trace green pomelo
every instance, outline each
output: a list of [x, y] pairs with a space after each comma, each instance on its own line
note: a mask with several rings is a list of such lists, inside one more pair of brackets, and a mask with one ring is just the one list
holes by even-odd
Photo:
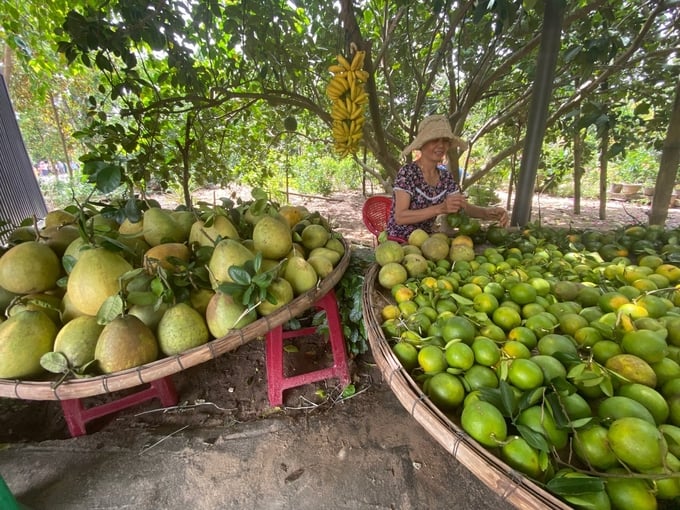
[[667, 450], [666, 440], [656, 425], [645, 420], [635, 417], [625, 417], [615, 420], [608, 429], [607, 439], [612, 450], [619, 459], [635, 470], [646, 470], [655, 468], [662, 465], [664, 456]]
[[189, 243], [192, 244], [196, 243], [202, 246], [213, 246], [222, 239], [228, 238], [238, 240], [239, 236], [238, 232], [232, 222], [225, 215], [218, 215], [214, 217], [211, 226], [206, 226], [206, 222], [202, 220], [198, 220], [194, 222], [191, 228], [189, 236]]
[[254, 258], [254, 254], [238, 241], [228, 238], [222, 240], [216, 245], [208, 265], [211, 280], [214, 286], [218, 285], [223, 282], [231, 282], [233, 281], [227, 272], [231, 266], [242, 266], [245, 262]]
[[600, 404], [598, 408], [598, 415], [602, 422], [607, 423], [625, 417], [636, 417], [654, 424], [655, 422], [654, 418], [647, 408], [639, 402], [630, 398], [623, 396], [613, 396], [604, 399]]
[[283, 276], [292, 286], [295, 296], [300, 295], [316, 286], [318, 280], [318, 276], [313, 266], [302, 257], [292, 257], [286, 262]]
[[381, 267], [389, 263], [400, 263], [404, 257], [404, 249], [400, 243], [392, 240], [388, 240], [379, 244], [375, 249], [374, 253], [376, 261]]
[[345, 253], [345, 247], [341, 239], [331, 236], [327, 242], [324, 247], [331, 250], [335, 251], [341, 258]]
[[613, 467], [617, 465], [617, 457], [609, 446], [607, 438], [608, 429], [598, 424], [594, 424], [584, 428], [574, 430], [573, 446], [576, 456], [587, 465], [598, 470], [605, 470]]
[[232, 296], [217, 291], [212, 297], [208, 303], [205, 314], [207, 325], [210, 332], [215, 338], [220, 338], [226, 335], [233, 329], [239, 329], [253, 322], [257, 319], [257, 314], [254, 308], [248, 312], [246, 306], [234, 301]]
[[558, 449], [564, 448], [568, 442], [569, 434], [567, 429], [558, 428], [558, 427], [551, 413], [544, 407], [540, 405], [536, 405], [526, 409], [519, 414], [517, 421], [518, 424], [528, 427], [537, 433], [541, 434], [548, 440], [551, 445]]
[[120, 289], [119, 279], [121, 275], [133, 269], [131, 265], [118, 254], [103, 248], [95, 248], [81, 252], [80, 256], [68, 278], [67, 290], [72, 305], [86, 315], [96, 316], [100, 307], [107, 298], [118, 293]]
[[112, 373], [136, 367], [156, 360], [158, 356], [158, 343], [152, 331], [138, 317], [131, 315], [117, 317], [106, 325], [99, 336], [95, 350], [95, 358], [98, 362], [100, 370], [105, 374]]
[[53, 250], [57, 256], [61, 257], [71, 242], [80, 237], [80, 231], [78, 227], [74, 225], [66, 225], [64, 226], [58, 226], [46, 227], [40, 231], [40, 235], [44, 243], [48, 245]]
[[331, 261], [327, 258], [321, 255], [317, 255], [308, 258], [307, 261], [314, 269], [319, 278], [324, 278], [330, 274], [333, 270], [333, 265]]
[[324, 247], [330, 238], [330, 233], [323, 225], [317, 224], [312, 224], [305, 227], [301, 233], [302, 245], [308, 250], [312, 250], [319, 247]]
[[319, 247], [313, 249], [308, 253], [307, 257], [308, 259], [312, 257], [321, 256], [327, 258], [335, 267], [343, 256], [335, 250], [325, 247]]
[[292, 234], [288, 224], [272, 216], [264, 216], [254, 227], [252, 237], [254, 245], [254, 250], [261, 253], [264, 258], [275, 260], [279, 260], [286, 256], [292, 248]]
[[157, 338], [159, 347], [162, 353], [168, 356], [176, 355], [185, 351], [204, 344], [209, 340], [210, 334], [204, 317], [187, 303], [181, 302], [169, 308], [163, 315], [158, 323], [157, 332]]
[[652, 415], [656, 424], [660, 425], [666, 421], [669, 416], [669, 408], [668, 403], [664, 397], [657, 391], [653, 388], [639, 383], [631, 383], [620, 386], [617, 391], [617, 395], [629, 398], [636, 401], [645, 407]]
[[[613, 468], [608, 471], [609, 475], [605, 479], [606, 494], [608, 495], [612, 510], [658, 510], [658, 502], [653, 489], [649, 481], [641, 478], [633, 478], [628, 475], [629, 471], [622, 468]], [[611, 476], [615, 474], [619, 476]]]
[[666, 355], [668, 351], [666, 341], [664, 336], [655, 331], [647, 330], [638, 330], [625, 333], [621, 342], [622, 349], [626, 353], [634, 355], [651, 364], [661, 361]]
[[86, 316], [81, 316], [73, 319], [63, 326], [58, 332], [54, 344], [53, 350], [64, 354], [72, 367], [82, 367], [95, 358], [95, 350], [98, 339], [104, 327], [105, 326], [98, 324], [96, 317]]
[[294, 293], [292, 285], [284, 277], [280, 277], [273, 280], [267, 290], [272, 295], [274, 303], [267, 300], [264, 301], [257, 306], [257, 311], [259, 315], [266, 316], [291, 302], [294, 297]]
[[14, 315], [0, 324], [0, 379], [19, 379], [38, 374], [43, 371], [39, 361], [42, 355], [52, 350], [57, 331], [55, 324], [44, 312], [27, 310]]
[[470, 436], [484, 446], [489, 447], [495, 447], [502, 443], [507, 438], [507, 424], [501, 412], [494, 406], [486, 401], [478, 400], [465, 404], [461, 416], [461, 426]]
[[59, 258], [51, 248], [46, 244], [35, 241], [27, 241], [12, 247], [0, 257], [0, 286], [11, 293], [20, 294], [38, 293], [54, 288], [61, 273], [61, 266]]
[[149, 245], [153, 247], [166, 242], [176, 242], [181, 243], [186, 241], [187, 239], [182, 228], [172, 216], [170, 211], [155, 207], [144, 211], [143, 224], [143, 232], [144, 238]]
[[153, 331], [155, 332], [160, 321], [168, 308], [168, 304], [162, 302], [157, 305], [146, 305], [136, 304], [131, 306], [128, 311], [128, 314], [136, 316], [147, 326]]
[[185, 210], [174, 210], [170, 212], [171, 218], [175, 221], [181, 231], [181, 235], [183, 240], [188, 240], [190, 235], [191, 229], [197, 218], [195, 213], [191, 211]]

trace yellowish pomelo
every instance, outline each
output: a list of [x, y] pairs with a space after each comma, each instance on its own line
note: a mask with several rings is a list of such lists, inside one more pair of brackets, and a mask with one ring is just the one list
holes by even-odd
[[655, 373], [649, 364], [637, 356], [631, 354], [623, 353], [612, 356], [606, 360], [605, 365], [606, 368], [615, 372], [631, 382], [635, 382], [643, 384], [652, 388], [656, 386], [657, 379]]
[[389, 263], [400, 263], [404, 257], [404, 247], [399, 243], [392, 240], [387, 240], [378, 245], [375, 250], [375, 258], [377, 263], [382, 267]]
[[313, 257], [320, 256], [327, 258], [335, 267], [341, 259], [342, 255], [336, 250], [331, 249], [326, 247], [319, 247], [311, 250], [308, 254], [306, 258], [308, 259]]
[[53, 350], [56, 352], [61, 352], [68, 360], [71, 367], [81, 367], [95, 359], [95, 348], [100, 334], [105, 326], [98, 324], [96, 317], [86, 316], [81, 316], [75, 318], [67, 323], [59, 330], [55, 339]]
[[57, 332], [57, 328], [52, 320], [42, 311], [25, 310], [9, 318], [0, 324], [0, 379], [21, 379], [41, 373], [43, 370], [40, 364], [40, 358], [46, 353], [52, 351], [54, 342]]
[[417, 277], [421, 277], [425, 275], [429, 269], [428, 263], [426, 259], [421, 254], [410, 253], [405, 255], [401, 263], [406, 269], [409, 276], [413, 278]]
[[396, 285], [405, 282], [408, 278], [408, 274], [404, 266], [396, 262], [389, 262], [381, 267], [378, 276], [378, 281], [383, 288], [390, 289]]
[[112, 373], [136, 367], [156, 360], [158, 356], [158, 343], [154, 334], [138, 317], [131, 315], [125, 315], [116, 318], [105, 326], [98, 339], [95, 349], [95, 358], [99, 365], [100, 370], [105, 374]]
[[308, 261], [301, 257], [293, 257], [288, 259], [285, 265], [283, 276], [292, 285], [295, 297], [315, 287], [318, 281], [318, 276], [312, 265]]
[[264, 301], [257, 306], [257, 313], [262, 316], [266, 316], [291, 302], [294, 297], [294, 293], [292, 285], [284, 277], [278, 277], [273, 280], [267, 290], [272, 295], [274, 303], [267, 300]]
[[35, 241], [27, 241], [14, 246], [0, 256], [0, 286], [10, 292], [18, 294], [25, 294], [42, 292], [54, 288], [61, 273], [61, 267], [60, 260], [52, 249], [46, 244]]
[[125, 235], [134, 235], [143, 234], [143, 221], [141, 218], [138, 222], [133, 222], [129, 219], [125, 218], [118, 228], [118, 233]]
[[181, 302], [172, 306], [164, 313], [159, 322], [157, 328], [157, 338], [160, 351], [167, 356], [171, 356], [204, 344], [209, 340], [210, 334], [203, 315], [202, 315], [185, 302]]
[[195, 288], [190, 291], [190, 303], [192, 307], [202, 314], [205, 314], [208, 304], [210, 300], [214, 296], [215, 292], [214, 290], [205, 288]]
[[445, 259], [449, 253], [449, 245], [447, 241], [437, 236], [429, 236], [420, 246], [421, 252], [426, 259], [436, 262]]
[[421, 247], [424, 242], [430, 237], [428, 233], [424, 229], [417, 228], [410, 233], [408, 237], [408, 244], [414, 246]]
[[465, 244], [453, 244], [452, 242], [450, 249], [449, 255], [449, 259], [453, 262], [464, 261], [473, 261], [475, 258], [475, 254], [474, 249], [470, 247]]
[[257, 314], [254, 308], [248, 311], [247, 307], [235, 301], [233, 297], [227, 294], [216, 292], [210, 300], [206, 309], [205, 315], [208, 328], [211, 334], [216, 338], [220, 338], [226, 335], [233, 329], [239, 329], [253, 322], [257, 319]]
[[95, 248], [81, 252], [80, 256], [68, 278], [67, 289], [70, 300], [74, 307], [86, 315], [96, 316], [103, 302], [109, 297], [118, 293], [120, 289], [119, 279], [121, 275], [132, 270], [132, 266], [120, 255], [104, 248]]
[[58, 226], [46, 227], [40, 231], [41, 240], [46, 244], [60, 257], [62, 256], [71, 242], [80, 237], [80, 231], [78, 227], [74, 225], [66, 225], [64, 226]]
[[43, 219], [45, 228], [54, 227], [60, 227], [66, 225], [70, 225], [76, 222], [76, 216], [69, 212], [62, 209], [56, 209], [49, 211]]
[[219, 214], [214, 216], [208, 227], [205, 220], [198, 220], [193, 223], [189, 235], [189, 243], [192, 244], [196, 243], [202, 246], [214, 246], [220, 239], [228, 238], [238, 240], [240, 235], [230, 219], [223, 215]]
[[[187, 245], [182, 243], [162, 243], [148, 249], [145, 253], [143, 259], [144, 266], [149, 274], [156, 274], [160, 266], [167, 271], [173, 273], [180, 272], [186, 268], [186, 265], [183, 266], [180, 261], [188, 263], [191, 256], [191, 252]], [[178, 261], [172, 260], [177, 258]]]
[[242, 266], [245, 262], [254, 258], [254, 254], [240, 242], [232, 239], [227, 238], [222, 240], [216, 245], [208, 265], [210, 273], [210, 277], [213, 287], [223, 282], [231, 282], [233, 281], [229, 275], [229, 268], [232, 266]]
[[290, 228], [287, 223], [271, 216], [264, 216], [254, 227], [252, 236], [255, 252], [261, 252], [263, 257], [274, 260], [278, 260], [286, 256], [290, 251], [292, 247], [292, 234]]

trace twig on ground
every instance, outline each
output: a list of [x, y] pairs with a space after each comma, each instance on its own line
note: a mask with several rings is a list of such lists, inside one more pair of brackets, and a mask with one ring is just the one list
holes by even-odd
[[159, 440], [156, 442], [144, 448], [140, 451], [139, 455], [141, 455], [145, 453], [151, 449], [155, 447], [167, 439], [189, 427], [189, 425], [185, 425], [185, 426], [163, 437]]
[[177, 410], [181, 412], [203, 406], [212, 406], [217, 409], [223, 411], [236, 411], [238, 408], [223, 408], [219, 406], [212, 402], [198, 400], [191, 404], [187, 402], [183, 402], [182, 404], [144, 411], [133, 415], [136, 417], [147, 414], [160, 412], [165, 413]]

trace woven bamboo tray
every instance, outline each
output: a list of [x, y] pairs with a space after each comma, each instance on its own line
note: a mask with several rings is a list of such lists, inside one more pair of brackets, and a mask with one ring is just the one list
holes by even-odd
[[348, 267], [351, 256], [348, 243], [344, 240], [345, 253], [332, 272], [320, 281], [317, 287], [297, 297], [286, 306], [279, 309], [267, 316], [261, 318], [241, 329], [233, 330], [224, 336], [187, 351], [127, 370], [105, 375], [65, 381], [55, 387], [52, 381], [33, 381], [0, 379], [0, 397], [14, 398], [28, 400], [55, 400], [76, 399], [115, 392], [157, 380], [218, 357], [264, 335], [272, 329], [285, 323], [301, 314], [332, 289], [340, 280]]
[[377, 281], [379, 266], [375, 263], [369, 270], [365, 278], [362, 301], [365, 325], [370, 346], [377, 365], [381, 371], [383, 377], [403, 406], [434, 439], [495, 493], [517, 509], [544, 509], [569, 510], [571, 507], [543, 489], [522, 474], [514, 470], [474, 440], [457, 424], [452, 421], [435, 406], [411, 377], [394, 355], [381, 328], [380, 310], [389, 300], [382, 291]]

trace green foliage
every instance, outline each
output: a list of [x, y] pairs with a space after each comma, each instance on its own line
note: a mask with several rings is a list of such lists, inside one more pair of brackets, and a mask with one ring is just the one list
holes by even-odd
[[335, 287], [343, 331], [349, 352], [353, 355], [363, 354], [368, 351], [367, 336], [364, 323], [362, 302], [364, 277], [369, 267], [374, 261], [373, 251], [366, 249], [353, 249], [348, 267], [342, 278]]

